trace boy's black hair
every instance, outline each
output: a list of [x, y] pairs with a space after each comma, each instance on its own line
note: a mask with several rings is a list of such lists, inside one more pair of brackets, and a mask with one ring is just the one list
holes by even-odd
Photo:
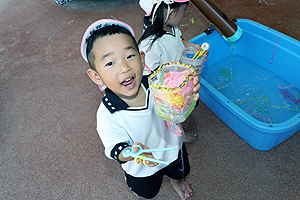
[[[168, 5], [164, 3], [161, 3], [161, 4], [158, 8], [155, 14], [154, 20], [152, 24], [149, 20], [151, 18], [152, 18], [153, 13], [148, 17], [144, 18], [145, 25], [147, 26], [138, 42], [140, 44], [142, 40], [143, 40], [152, 35], [156, 35], [155, 36], [153, 40], [151, 40], [151, 43], [148, 49], [150, 49], [155, 41], [159, 38], [163, 36], [166, 32], [167, 31], [163, 30], [165, 20], [164, 17], [164, 12], [167, 8], [168, 10]], [[175, 2], [169, 5], [170, 9], [174, 9], [175, 14], [177, 14], [180, 8], [185, 5], [190, 3], [188, 2], [181, 3]], [[156, 5], [155, 3], [154, 7]], [[148, 19], [148, 24], [147, 22]]]
[[94, 44], [97, 39], [103, 37], [112, 35], [117, 34], [123, 34], [127, 35], [131, 37], [137, 50], [139, 51], [138, 45], [134, 37], [129, 30], [123, 27], [116, 25], [111, 25], [113, 26], [109, 26], [101, 28], [92, 32], [91, 36], [86, 39], [87, 46], [86, 49], [86, 53], [89, 64], [92, 69], [96, 71], [96, 69], [94, 63], [94, 57], [93, 53], [91, 53]]

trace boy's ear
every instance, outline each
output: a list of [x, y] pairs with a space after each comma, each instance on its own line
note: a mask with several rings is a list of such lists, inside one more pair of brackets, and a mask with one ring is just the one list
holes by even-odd
[[142, 65], [142, 69], [146, 68], [145, 67], [145, 53], [142, 51], [140, 51], [141, 61]]
[[92, 69], [88, 69], [87, 72], [88, 75], [92, 81], [98, 85], [104, 85], [104, 83], [98, 73]]

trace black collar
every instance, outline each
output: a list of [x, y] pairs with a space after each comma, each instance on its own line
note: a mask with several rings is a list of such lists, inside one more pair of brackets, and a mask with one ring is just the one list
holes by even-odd
[[[113, 91], [108, 88], [105, 89], [105, 94], [102, 99], [102, 101], [106, 107], [112, 114], [115, 112], [123, 110], [128, 110], [128, 109], [130, 106], [116, 95]], [[149, 87], [148, 79], [149, 75], [146, 76], [143, 76], [141, 85], [142, 83], [147, 91]], [[148, 91], [147, 100], [147, 107], [142, 109], [146, 109], [148, 108], [149, 98], [149, 89]], [[140, 109], [129, 109], [132, 110], [142, 110]]]

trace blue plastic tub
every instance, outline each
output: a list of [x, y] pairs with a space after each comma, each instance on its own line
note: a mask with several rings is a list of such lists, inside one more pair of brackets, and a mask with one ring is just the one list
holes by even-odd
[[[204, 33], [192, 39], [191, 41], [200, 45], [205, 42], [209, 43], [211, 47], [200, 81], [201, 86], [200, 93], [200, 98], [203, 103], [237, 134], [254, 148], [263, 151], [269, 150], [281, 143], [300, 130], [300, 89], [300, 47], [300, 42], [290, 37], [270, 28], [250, 20], [244, 19], [238, 19], [236, 23], [243, 31], [242, 37], [237, 41], [232, 44], [224, 40], [218, 32], [214, 31], [208, 35]], [[292, 94], [295, 98], [289, 100], [287, 96], [283, 96], [283, 91]], [[252, 77], [253, 82], [248, 82], [248, 77]], [[261, 74], [265, 74], [264, 78]]]

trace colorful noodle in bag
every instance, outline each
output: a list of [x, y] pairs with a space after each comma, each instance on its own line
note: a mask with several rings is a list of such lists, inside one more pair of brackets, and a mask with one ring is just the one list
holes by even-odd
[[156, 112], [160, 118], [170, 122], [179, 123], [183, 122], [190, 114], [194, 108], [196, 103], [192, 89], [193, 89], [194, 85], [193, 86], [194, 69], [189, 65], [178, 63], [168, 63], [158, 68], [155, 72], [150, 75], [149, 80], [150, 90], [153, 96], [155, 107]]

